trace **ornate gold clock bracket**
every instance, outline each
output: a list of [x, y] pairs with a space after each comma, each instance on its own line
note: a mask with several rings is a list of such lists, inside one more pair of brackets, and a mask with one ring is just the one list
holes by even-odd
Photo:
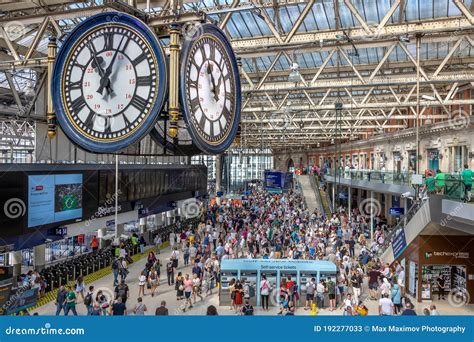
[[50, 139], [53, 139], [56, 135], [57, 131], [56, 130], [56, 117], [55, 112], [53, 107], [52, 90], [52, 79], [53, 67], [56, 55], [57, 48], [56, 37], [52, 35], [49, 40], [48, 47], [48, 53], [47, 76], [48, 80], [47, 85], [47, 118], [48, 132], [47, 134]]

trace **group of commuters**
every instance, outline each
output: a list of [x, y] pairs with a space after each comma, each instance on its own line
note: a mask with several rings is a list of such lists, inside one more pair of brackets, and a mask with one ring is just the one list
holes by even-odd
[[[410, 315], [414, 305], [406, 297], [404, 267], [396, 262], [391, 266], [378, 258], [378, 249], [383, 246], [387, 228], [382, 217], [375, 217], [375, 239], [370, 244], [367, 240], [369, 219], [355, 207], [350, 216], [342, 207], [329, 217], [315, 209], [314, 213], [306, 209], [303, 196], [296, 192], [277, 194], [268, 193], [261, 188], [255, 188], [243, 201], [210, 206], [198, 225], [178, 226], [176, 232], [169, 233], [171, 256], [162, 263], [158, 257], [159, 248], [149, 252], [145, 266], [138, 276], [138, 300], [129, 310], [126, 306], [130, 293], [127, 283], [128, 265], [124, 246], [120, 247], [112, 266], [114, 277], [114, 298], [106, 298], [106, 294], [98, 292], [82, 283], [74, 289], [61, 289], [58, 295], [58, 314], [62, 309], [66, 315], [71, 311], [74, 315], [78, 296], [81, 297], [89, 315], [104, 315], [145, 314], [149, 310], [142, 300], [146, 296], [156, 297], [172, 288], [175, 292], [179, 310], [183, 312], [192, 309], [197, 302], [204, 302], [219, 282], [221, 261], [225, 259], [243, 258], [329, 260], [337, 266], [336, 274], [317, 281], [313, 278], [306, 283], [304, 294], [293, 279], [289, 277], [282, 280], [278, 289], [263, 275], [259, 284], [254, 284], [234, 278], [229, 285], [229, 296], [233, 312], [244, 315], [253, 315], [255, 310], [250, 303], [259, 289], [261, 310], [269, 311], [269, 303], [280, 306], [279, 315], [294, 315], [298, 306], [311, 311], [315, 305], [318, 310], [338, 311], [345, 315], [367, 315], [369, 311], [363, 299], [378, 301], [379, 313], [383, 315], [394, 314]], [[155, 311], [157, 315], [168, 314], [166, 303], [162, 302]], [[213, 307], [209, 307], [208, 314], [218, 313]], [[166, 280], [161, 281], [162, 268], [166, 273]], [[436, 314], [436, 308], [432, 308], [429, 313]], [[136, 245], [140, 248], [140, 240], [136, 239]], [[154, 243], [161, 245], [161, 239]]]

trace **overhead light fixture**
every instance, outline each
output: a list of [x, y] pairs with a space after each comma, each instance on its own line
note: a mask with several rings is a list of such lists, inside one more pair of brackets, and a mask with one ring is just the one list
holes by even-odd
[[331, 144], [334, 144], [334, 138], [331, 139]]
[[346, 41], [347, 39], [346, 35], [342, 34], [336, 34], [336, 36], [335, 36], [337, 41]]
[[433, 96], [425, 95], [422, 95], [422, 99], [430, 101], [434, 101], [437, 99]]
[[404, 35], [406, 36], [401, 36], [399, 39], [400, 42], [405, 43], [410, 43], [410, 39], [408, 35]]
[[317, 147], [320, 147], [320, 142], [318, 142], [317, 145]]
[[300, 82], [301, 78], [300, 72], [299, 71], [299, 67], [298, 63], [294, 62], [291, 67], [291, 71], [288, 77], [288, 82], [295, 83], [296, 83]]

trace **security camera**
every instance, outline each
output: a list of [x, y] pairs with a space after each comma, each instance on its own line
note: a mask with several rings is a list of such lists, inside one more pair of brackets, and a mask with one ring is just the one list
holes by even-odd
[[401, 198], [407, 198], [411, 197], [411, 192], [406, 192], [401, 194]]

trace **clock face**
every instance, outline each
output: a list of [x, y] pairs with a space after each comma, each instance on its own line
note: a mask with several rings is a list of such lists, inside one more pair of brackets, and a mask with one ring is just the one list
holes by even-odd
[[121, 13], [117, 21], [110, 22], [110, 13], [104, 13], [93, 17], [80, 24], [68, 38], [61, 50], [56, 63], [54, 76], [60, 81], [52, 88], [56, 90], [54, 98], [60, 125], [71, 139], [85, 149], [94, 152], [115, 152], [132, 144], [142, 138], [154, 125], [162, 106], [165, 93], [166, 75], [163, 50], [151, 31], [142, 23], [135, 18]]
[[224, 34], [216, 26], [209, 24], [204, 24], [199, 37], [192, 41], [185, 42], [183, 48], [181, 78], [181, 103], [184, 115], [189, 131], [198, 147], [204, 152], [213, 154], [222, 152], [231, 144], [235, 136], [240, 118], [240, 80], [235, 57], [228, 41]]

